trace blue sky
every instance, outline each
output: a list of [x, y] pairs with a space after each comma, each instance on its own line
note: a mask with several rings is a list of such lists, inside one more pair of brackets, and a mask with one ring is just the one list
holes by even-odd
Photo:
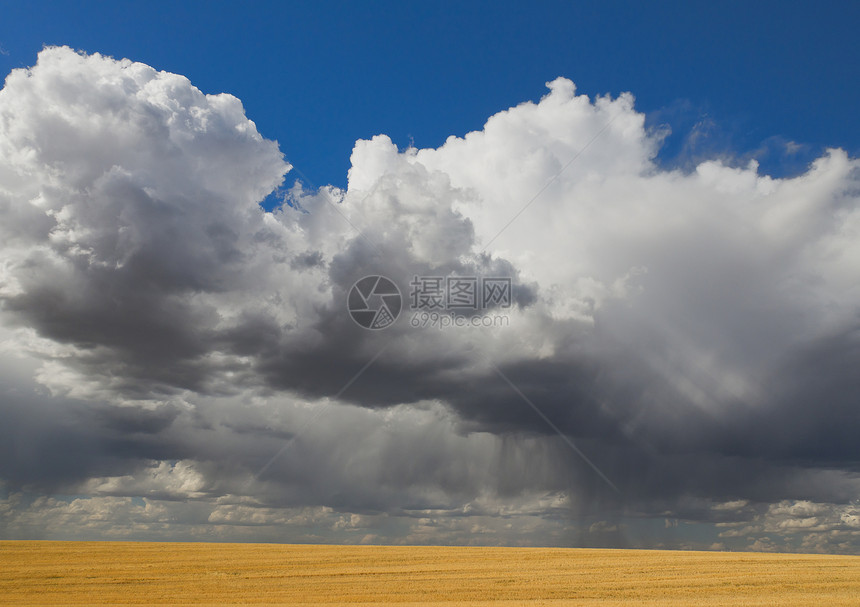
[[[226, 2], [4, 2], [0, 10], [0, 71], [32, 65], [42, 45], [68, 45], [76, 49], [128, 58], [183, 75], [207, 93], [229, 92], [240, 98], [263, 136], [280, 141], [282, 151], [311, 183], [345, 185], [350, 153], [355, 140], [386, 132], [398, 146], [437, 147], [448, 137], [479, 129], [490, 115], [528, 99], [536, 100], [545, 93], [544, 83], [560, 75], [575, 81], [580, 93], [616, 95], [629, 90], [654, 124], [669, 124], [674, 130], [661, 155], [668, 164], [688, 161], [680, 155], [687, 135], [697, 124], [709, 134], [693, 155], [757, 154], [763, 171], [779, 176], [798, 172], [826, 146], [841, 146], [854, 156], [860, 148], [860, 122], [855, 117], [860, 79], [859, 4], [854, 2], [782, 2], [551, 2], [523, 3], [501, 2], [238, 3]], [[792, 155], [783, 155], [781, 144], [790, 141], [804, 145]]]
[[[856, 414], [860, 382], [860, 126], [857, 121], [859, 4], [846, 2], [450, 3], [3, 2], [0, 6], [0, 72], [7, 74], [0, 102], [0, 539], [198, 539], [248, 541], [556, 545], [860, 553], [860, 417]], [[414, 303], [373, 332], [349, 317], [349, 293], [363, 277], [384, 275], [411, 297], [415, 277], [509, 279], [512, 305], [483, 308], [470, 324], [424, 323]], [[310, 187], [282, 192], [300, 177]]]

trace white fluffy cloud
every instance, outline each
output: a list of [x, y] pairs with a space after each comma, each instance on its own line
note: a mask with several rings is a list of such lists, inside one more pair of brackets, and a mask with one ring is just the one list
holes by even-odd
[[[10, 73], [0, 94], [0, 300], [8, 369], [12, 350], [26, 356], [27, 377], [8, 390], [5, 406], [15, 432], [50, 451], [55, 422], [35, 422], [34, 410], [53, 411], [73, 429], [64, 440], [76, 449], [67, 466], [24, 457], [24, 441], [5, 448], [2, 475], [16, 489], [78, 488], [102, 501], [149, 494], [210, 504], [228, 495], [231, 500], [194, 519], [222, 524], [290, 520], [296, 508], [330, 508], [341, 529], [361, 528], [363, 537], [463, 537], [469, 528], [487, 528], [512, 542], [531, 522], [557, 520], [556, 495], [570, 516], [590, 517], [594, 508], [630, 515], [718, 520], [719, 509], [687, 508], [683, 502], [780, 504], [787, 500], [845, 504], [856, 496], [856, 415], [860, 250], [859, 161], [834, 148], [794, 178], [774, 179], [749, 166], [707, 161], [691, 172], [664, 170], [655, 159], [664, 133], [648, 130], [630, 95], [589, 99], [562, 77], [550, 83], [547, 96], [492, 116], [482, 129], [433, 149], [398, 149], [384, 134], [355, 144], [347, 189], [286, 189], [286, 205], [271, 213], [258, 206], [290, 171], [276, 143], [263, 138], [232, 95], [205, 95], [184, 78], [129, 61], [49, 47], [33, 68]], [[356, 280], [371, 273], [389, 276], [406, 292], [412, 275], [511, 276], [517, 300], [504, 327], [439, 331], [415, 329], [405, 317], [381, 334], [355, 327], [346, 313], [346, 293]], [[615, 496], [496, 372], [500, 371], [568, 437], [574, 437], [622, 491]], [[446, 523], [388, 523], [383, 533], [349, 517], [371, 511], [377, 516], [444, 510]], [[581, 526], [619, 535], [630, 526], [600, 519]], [[261, 479], [254, 476], [286, 440], [292, 445]], [[515, 515], [527, 522], [506, 532], [498, 521]], [[839, 479], [819, 472], [824, 467], [841, 471]], [[31, 395], [33, 381], [51, 394]]]
[[721, 529], [720, 538], [744, 538], [749, 542], [749, 549], [771, 551], [796, 551], [830, 553], [834, 552], [847, 553], [855, 552], [860, 532], [860, 502], [845, 504], [819, 503], [803, 500], [784, 500], [777, 503], [768, 505], [766, 509], [745, 520], [717, 524]]

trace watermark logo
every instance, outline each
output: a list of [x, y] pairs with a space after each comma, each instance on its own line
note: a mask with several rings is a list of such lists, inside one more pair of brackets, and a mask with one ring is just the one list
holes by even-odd
[[401, 311], [402, 305], [402, 296], [396, 284], [385, 276], [371, 275], [358, 280], [351, 288], [348, 295], [348, 309], [353, 320], [361, 327], [372, 330], [384, 329], [394, 323]]
[[412, 311], [435, 312], [443, 311], [467, 313], [471, 311], [483, 310], [495, 307], [502, 308], [510, 308], [512, 303], [512, 282], [510, 277], [466, 277], [454, 276], [444, 277], [414, 276], [410, 284], [410, 302]]
[[[486, 327], [509, 326], [509, 317], [503, 314], [486, 315], [482, 313], [489, 310], [504, 310], [512, 307], [512, 279], [507, 277], [445, 276], [416, 276], [410, 281], [409, 308], [412, 313], [410, 325], [417, 328], [436, 327]], [[373, 330], [386, 328], [395, 322], [403, 306], [400, 291], [394, 282], [384, 276], [372, 275], [361, 279], [354, 284], [349, 293], [348, 307], [353, 320], [362, 327]]]

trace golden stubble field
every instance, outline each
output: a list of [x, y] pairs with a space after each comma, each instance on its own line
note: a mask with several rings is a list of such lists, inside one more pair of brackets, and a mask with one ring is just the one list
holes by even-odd
[[521, 605], [795, 605], [860, 606], [860, 556], [834, 556], [737, 553], [533, 548], [407, 547], [184, 543], [72, 542], [0, 542], [0, 604], [10, 604], [277, 604], [428, 605], [432, 604]]

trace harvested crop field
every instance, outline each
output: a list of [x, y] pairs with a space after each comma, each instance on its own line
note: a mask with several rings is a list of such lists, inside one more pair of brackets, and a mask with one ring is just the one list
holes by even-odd
[[0, 604], [225, 604], [405, 604], [418, 605], [466, 603], [484, 605], [630, 605], [860, 605], [860, 557], [780, 554], [531, 548], [407, 547], [184, 543], [54, 542], [0, 542]]

